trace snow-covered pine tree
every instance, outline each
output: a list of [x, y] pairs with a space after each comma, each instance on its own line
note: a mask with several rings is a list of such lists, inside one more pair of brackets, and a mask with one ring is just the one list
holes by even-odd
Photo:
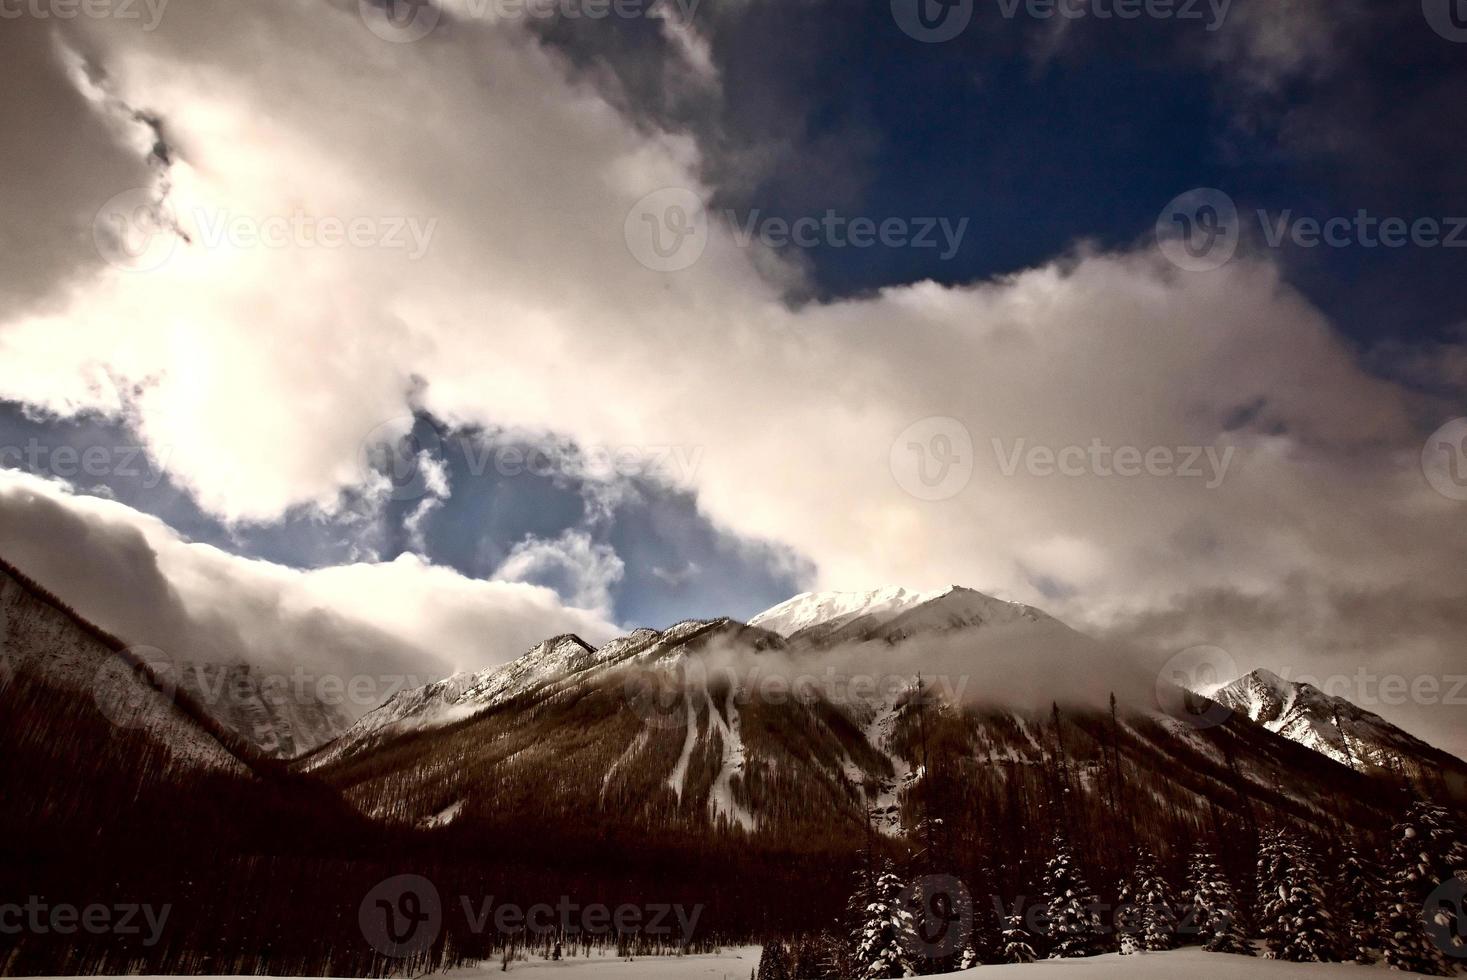
[[823, 953], [819, 937], [804, 935], [792, 942], [788, 948], [787, 962], [789, 976], [801, 980], [825, 977], [829, 975], [824, 959]]
[[875, 878], [862, 922], [854, 939], [854, 958], [857, 975], [865, 980], [880, 980], [914, 975], [909, 951], [915, 944], [913, 917], [902, 901], [903, 884], [887, 865]]
[[763, 945], [756, 975], [756, 980], [792, 980], [793, 975], [790, 966], [790, 959], [782, 942], [778, 940], [769, 940]]
[[1095, 954], [1101, 929], [1096, 909], [1099, 901], [1089, 887], [1068, 844], [1062, 836], [1056, 836], [1054, 844], [1054, 855], [1049, 862], [1045, 874], [1046, 910], [1053, 941], [1049, 958], [1073, 958]]
[[1193, 855], [1189, 869], [1189, 891], [1192, 925], [1203, 939], [1203, 947], [1205, 951], [1253, 956], [1254, 952], [1247, 938], [1241, 919], [1242, 908], [1235, 891], [1223, 872], [1214, 855], [1210, 851], [1202, 850]]
[[836, 931], [824, 931], [814, 941], [814, 959], [813, 968], [806, 970], [798, 963], [796, 977], [800, 980], [804, 980], [806, 972], [811, 977], [849, 978], [854, 974], [851, 947], [845, 936]]
[[1443, 807], [1419, 801], [1413, 804], [1403, 820], [1393, 827], [1388, 865], [1387, 897], [1384, 919], [1386, 964], [1397, 970], [1444, 976], [1451, 975], [1452, 969], [1445, 954], [1426, 933], [1424, 911], [1426, 900], [1442, 881], [1467, 869], [1467, 852], [1462, 833]]
[[1338, 898], [1338, 923], [1342, 957], [1367, 966], [1376, 962], [1376, 951], [1382, 944], [1380, 916], [1384, 901], [1381, 873], [1377, 865], [1362, 853], [1359, 840], [1351, 835], [1343, 843], [1334, 863], [1336, 868], [1334, 893]]
[[1124, 956], [1140, 953], [1144, 948], [1142, 937], [1144, 930], [1143, 913], [1138, 902], [1141, 891], [1133, 869], [1132, 874], [1122, 883], [1114, 923], [1114, 927], [1119, 937], [1119, 953]]
[[1123, 955], [1144, 951], [1162, 951], [1176, 948], [1177, 904], [1171, 890], [1159, 871], [1155, 857], [1146, 847], [1139, 847], [1135, 853], [1131, 871], [1122, 887], [1115, 925], [1120, 937], [1120, 951]]
[[1259, 920], [1267, 947], [1267, 958], [1299, 962], [1336, 962], [1339, 942], [1312, 855], [1303, 841], [1283, 831], [1276, 831], [1266, 837], [1259, 856], [1259, 894], [1262, 905]]
[[1002, 957], [1006, 963], [1034, 963], [1038, 957], [1029, 941], [1029, 935], [1024, 929], [1020, 916], [1014, 915], [1009, 917], [1002, 935]]

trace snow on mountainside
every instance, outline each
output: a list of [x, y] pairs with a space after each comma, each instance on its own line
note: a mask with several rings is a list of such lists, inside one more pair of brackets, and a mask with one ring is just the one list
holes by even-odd
[[267, 756], [283, 759], [295, 758], [336, 738], [350, 727], [350, 719], [340, 705], [328, 703], [287, 682], [284, 677], [246, 664], [185, 664], [171, 671], [168, 677], [219, 722], [242, 737]]
[[1462, 764], [1378, 716], [1341, 697], [1331, 695], [1310, 684], [1287, 681], [1268, 669], [1258, 669], [1228, 684], [1210, 695], [1213, 700], [1272, 731], [1357, 770], [1386, 770], [1414, 776], [1413, 770], [1423, 759], [1452, 768], [1462, 768]]
[[[329, 747], [301, 761], [367, 816], [394, 823], [487, 833], [531, 812], [536, 820], [578, 826], [590, 815], [616, 831], [640, 834], [651, 828], [740, 831], [812, 842], [853, 820], [892, 835], [909, 833], [919, 815], [929, 741], [955, 751], [948, 763], [964, 794], [998, 814], [1015, 799], [1042, 799], [1058, 733], [1049, 708], [964, 705], [934, 685], [914, 700], [916, 669], [900, 655], [892, 661], [897, 687], [863, 692], [836, 680], [803, 689], [800, 696], [765, 682], [791, 670], [822, 678], [821, 658], [834, 642], [902, 644], [921, 634], [939, 634], [956, 651], [970, 633], [977, 652], [1008, 641], [1092, 643], [1038, 610], [958, 587], [935, 593], [890, 590], [852, 595], [797, 597], [744, 625], [728, 619], [679, 623], [662, 632], [643, 630], [591, 651], [572, 637], [548, 641], [511, 665], [404, 693]], [[1317, 799], [1339, 796], [1360, 807], [1370, 794], [1357, 776], [1238, 714], [1217, 729], [1200, 730], [1134, 702], [1115, 720], [1107, 709], [1067, 706], [1062, 736], [1078, 788], [1098, 801], [1112, 778], [1145, 791], [1129, 798], [1139, 824], [1150, 825], [1169, 813], [1221, 809], [1236, 818], [1256, 813], [1312, 815]], [[1125, 778], [1112, 776], [1119, 757]]]
[[[313, 766], [327, 763], [364, 747], [366, 743], [377, 744], [403, 733], [452, 724], [546, 681], [592, 664], [596, 650], [575, 634], [564, 634], [545, 640], [516, 660], [475, 673], [459, 673], [422, 687], [400, 691], [367, 715], [311, 761]], [[637, 631], [656, 637], [655, 630]], [[612, 642], [631, 641], [630, 636]]]
[[399, 692], [310, 759], [310, 769], [326, 765], [408, 733], [453, 724], [563, 677], [629, 660], [654, 648], [677, 653], [682, 642], [707, 630], [711, 623], [724, 624], [733, 631], [750, 630], [754, 638], [766, 633], [791, 637], [803, 645], [825, 645], [850, 640], [884, 639], [895, 642], [918, 633], [1024, 621], [1052, 622], [1048, 616], [1030, 607], [995, 599], [977, 591], [956, 586], [924, 593], [895, 587], [868, 592], [805, 593], [753, 617], [747, 626], [728, 620], [679, 622], [662, 632], [643, 627], [594, 649], [577, 635], [552, 636], [513, 662], [476, 673], [461, 673], [419, 688]]
[[[182, 768], [247, 773], [245, 766], [198, 717], [191, 716], [180, 701], [179, 690], [166, 679], [153, 681], [130, 660], [124, 644], [81, 619], [17, 570], [0, 562], [0, 703], [5, 711], [20, 711], [24, 702], [43, 690], [70, 698], [74, 710], [103, 721], [109, 734], [142, 733], [164, 751], [166, 760], [159, 773]], [[95, 753], [95, 747], [77, 750]]]
[[682, 621], [661, 632], [641, 627], [596, 649], [574, 634], [551, 637], [514, 661], [476, 673], [461, 673], [423, 687], [399, 692], [377, 709], [364, 716], [342, 736], [303, 761], [308, 769], [316, 769], [362, 753], [406, 734], [456, 724], [525, 694], [593, 674], [637, 658], [678, 655], [684, 652], [684, 644], [712, 633], [748, 634], [755, 645], [764, 642], [759, 633], [728, 619]]
[[987, 625], [1003, 625], [1021, 622], [1054, 622], [1051, 617], [1031, 607], [994, 598], [972, 589], [955, 586], [921, 593], [893, 586], [869, 592], [822, 592], [801, 594], [751, 618], [750, 625], [773, 631], [791, 639], [823, 646], [841, 642], [883, 639], [893, 643], [923, 632], [941, 632]]
[[916, 593], [896, 586], [868, 592], [810, 592], [795, 596], [751, 618], [748, 623], [788, 637], [811, 626], [847, 621], [863, 615], [894, 615], [944, 594], [946, 590]]

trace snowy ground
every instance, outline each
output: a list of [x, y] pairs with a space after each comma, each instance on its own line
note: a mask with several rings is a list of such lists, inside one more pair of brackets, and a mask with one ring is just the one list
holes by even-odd
[[970, 978], [980, 973], [984, 980], [1179, 980], [1184, 977], [1193, 980], [1312, 980], [1382, 980], [1416, 975], [1387, 971], [1383, 966], [1365, 967], [1354, 964], [1300, 964], [1206, 952], [1194, 948], [1169, 952], [1121, 956], [1117, 954], [1070, 960], [1048, 960], [1021, 966], [985, 967], [952, 975]]
[[[1363, 967], [1353, 964], [1297, 964], [1187, 950], [1122, 957], [1116, 954], [1081, 959], [1048, 961], [1025, 965], [987, 966], [945, 976], [997, 980], [1230, 980], [1378, 980], [1415, 975], [1389, 972], [1383, 966]], [[509, 973], [547, 980], [748, 980], [760, 960], [758, 947], [742, 947], [714, 954], [679, 957], [642, 957], [626, 961], [613, 955], [570, 958], [557, 962], [537, 959], [512, 963]], [[486, 961], [478, 966], [454, 969], [446, 975], [453, 980], [488, 980], [505, 975], [497, 961]]]
[[[1116, 954], [1087, 958], [995, 967], [987, 966], [946, 976], [1000, 980], [1211, 980], [1384, 980], [1410, 975], [1390, 972], [1381, 967], [1363, 967], [1353, 964], [1294, 964], [1263, 959], [1206, 953], [1196, 948], [1171, 952], [1122, 956]], [[513, 964], [510, 971], [535, 971], [546, 980], [559, 977], [604, 980], [746, 980], [757, 965], [760, 951], [753, 946], [708, 955], [677, 958], [642, 958], [628, 963], [611, 956], [551, 963], [542, 961]], [[449, 976], [462, 980], [487, 980], [499, 971], [498, 963], [486, 963], [479, 967], [452, 971]]]
[[[758, 965], [760, 954], [759, 947], [740, 947], [713, 954], [676, 957], [639, 957], [632, 960], [621, 959], [614, 954], [567, 958], [557, 962], [535, 959], [512, 963], [508, 972], [545, 980], [665, 980], [747, 980]], [[483, 980], [505, 976], [498, 961], [486, 961], [477, 966], [454, 969], [443, 975], [453, 980]]]
[[[988, 966], [945, 976], [997, 980], [1214, 980], [1384, 980], [1411, 975], [1387, 971], [1382, 967], [1363, 967], [1353, 964], [1297, 964], [1191, 950], [1123, 956], [1116, 954], [1072, 960], [1043, 961], [1028, 965]], [[746, 947], [707, 955], [676, 958], [650, 957], [627, 962], [612, 956], [564, 960], [558, 963], [536, 960], [512, 964], [510, 971], [550, 980], [562, 977], [575, 980], [747, 980], [759, 961], [758, 947]], [[455, 980], [488, 980], [495, 975], [501, 976], [499, 964], [486, 962], [480, 966], [455, 970], [447, 975]]]

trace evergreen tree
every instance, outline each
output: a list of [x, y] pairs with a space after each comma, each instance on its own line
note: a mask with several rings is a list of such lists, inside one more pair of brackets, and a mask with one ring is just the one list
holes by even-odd
[[1142, 935], [1144, 931], [1143, 914], [1139, 904], [1140, 887], [1134, 873], [1123, 882], [1119, 895], [1118, 906], [1115, 915], [1115, 929], [1119, 936], [1119, 951], [1122, 956], [1140, 953], [1143, 949]]
[[1380, 872], [1374, 863], [1361, 855], [1358, 840], [1351, 836], [1335, 863], [1337, 868], [1335, 890], [1339, 904], [1339, 927], [1342, 957], [1364, 965], [1373, 964], [1376, 959], [1375, 951], [1382, 944], [1380, 913], [1385, 904]]
[[854, 974], [855, 970], [851, 957], [851, 948], [842, 935], [834, 931], [823, 932], [812, 944], [813, 961], [808, 968], [800, 962], [796, 963], [796, 980], [807, 980], [807, 972], [809, 978], [849, 978]]
[[1203, 940], [1203, 947], [1205, 951], [1253, 956], [1255, 952], [1249, 942], [1241, 920], [1242, 907], [1235, 891], [1212, 853], [1205, 850], [1195, 853], [1189, 868], [1189, 901], [1192, 924]]
[[1267, 958], [1299, 962], [1336, 962], [1338, 941], [1312, 855], [1302, 841], [1279, 830], [1266, 838], [1259, 856], [1259, 892], [1262, 905], [1259, 920], [1267, 947]]
[[[992, 902], [974, 902], [974, 914], [973, 933], [969, 944], [974, 955], [974, 965], [983, 964], [995, 964], [1005, 962], [1002, 953], [1004, 942], [1001, 916]], [[967, 958], [967, 949], [963, 957]]]
[[1056, 837], [1054, 845], [1055, 851], [1045, 871], [1045, 893], [1047, 901], [1047, 916], [1052, 934], [1051, 958], [1071, 958], [1094, 954], [1102, 931], [1096, 911], [1098, 900], [1088, 885], [1067, 842], [1061, 837]]
[[1137, 849], [1131, 874], [1123, 886], [1120, 902], [1126, 921], [1117, 921], [1117, 928], [1121, 935], [1121, 953], [1170, 950], [1176, 948], [1176, 900], [1169, 886], [1159, 872], [1155, 858], [1149, 850], [1143, 847]]
[[1002, 934], [1002, 957], [1006, 963], [1032, 963], [1037, 960], [1037, 956], [1029, 941], [1029, 937], [1022, 924], [1020, 916], [1014, 915], [1008, 918], [1007, 925]]
[[887, 865], [877, 876], [873, 884], [862, 922], [854, 939], [854, 958], [857, 975], [865, 980], [908, 976], [913, 973], [909, 951], [915, 945], [913, 916], [903, 903], [903, 884]]
[[777, 940], [766, 941], [762, 949], [755, 980], [792, 980], [793, 975], [789, 957], [783, 943]]
[[1452, 969], [1443, 950], [1439, 948], [1426, 932], [1425, 905], [1428, 898], [1441, 882], [1467, 868], [1467, 853], [1461, 832], [1442, 807], [1420, 801], [1412, 806], [1404, 819], [1393, 828], [1388, 871], [1387, 899], [1384, 919], [1386, 964], [1397, 970], [1442, 976], [1451, 975]]
[[797, 938], [787, 946], [785, 958], [787, 965], [787, 977], [803, 980], [828, 976], [823, 960], [821, 947], [816, 936], [804, 935]]

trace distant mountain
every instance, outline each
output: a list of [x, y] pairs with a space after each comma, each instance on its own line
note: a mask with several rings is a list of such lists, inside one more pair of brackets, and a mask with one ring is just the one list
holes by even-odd
[[[542, 642], [514, 661], [474, 673], [460, 673], [419, 688], [399, 692], [378, 708], [367, 714], [335, 741], [301, 762], [311, 770], [367, 752], [396, 738], [465, 721], [489, 709], [541, 689], [563, 685], [572, 679], [600, 673], [636, 658], [657, 655], [725, 630], [750, 632], [748, 627], [724, 619], [708, 621], [683, 621], [661, 632], [643, 627], [595, 648], [575, 634], [558, 635]], [[779, 642], [777, 637], [766, 635], [766, 641]]]
[[865, 592], [820, 592], [800, 594], [753, 617], [749, 625], [779, 633], [793, 642], [823, 646], [852, 641], [880, 639], [895, 642], [922, 633], [953, 631], [987, 625], [1007, 625], [1019, 622], [1054, 623], [1054, 619], [1029, 606], [1000, 600], [968, 588], [954, 586], [930, 592], [916, 592], [897, 587]]
[[292, 974], [370, 975], [373, 950], [362, 942], [355, 915], [339, 915], [343, 894], [353, 903], [383, 876], [379, 869], [346, 856], [389, 852], [381, 830], [316, 781], [291, 773], [220, 721], [164, 665], [156, 667], [10, 565], [0, 562], [0, 805], [0, 906], [40, 896], [53, 907], [91, 908], [131, 902], [168, 913], [162, 942], [152, 946], [147, 929], [0, 930], [0, 973], [11, 975], [265, 973], [288, 957]]
[[168, 678], [220, 723], [250, 743], [258, 751], [273, 758], [293, 759], [338, 737], [350, 727], [351, 719], [341, 706], [321, 700], [303, 685], [291, 683], [288, 677], [246, 664], [198, 664], [172, 667]]
[[[17, 953], [0, 937], [0, 960], [10, 972], [50, 976], [84, 963], [102, 972], [380, 975], [383, 965], [358, 924], [360, 897], [407, 870], [424, 874], [448, 895], [505, 894], [527, 903], [571, 893], [614, 903], [672, 899], [707, 906], [706, 941], [746, 941], [775, 923], [803, 931], [828, 926], [847, 900], [852, 873], [869, 852], [951, 868], [995, 896], [1033, 894], [1057, 832], [1083, 843], [1097, 881], [1118, 880], [1136, 843], [1150, 845], [1178, 876], [1197, 841], [1216, 842], [1220, 860], [1241, 878], [1255, 866], [1259, 829], [1282, 825], [1378, 836], [1412, 787], [1455, 803], [1466, 796], [1458, 762], [1357, 708], [1262, 673], [1222, 694], [1234, 710], [1215, 724], [1169, 716], [1151, 703], [970, 703], [915, 668], [934, 649], [987, 690], [985, 671], [1013, 669], [1003, 644], [1072, 644], [1076, 669], [1102, 670], [1101, 648], [1041, 611], [965, 589], [802, 595], [744, 623], [724, 618], [633, 631], [597, 648], [573, 635], [552, 636], [511, 663], [400, 692], [332, 742], [284, 764], [255, 746], [283, 754], [324, 733], [324, 721], [249, 695], [219, 703], [219, 681], [236, 681], [247, 695], [259, 679], [223, 669], [180, 679], [151, 666], [15, 570], [0, 565], [0, 885], [0, 898], [45, 893], [76, 904], [163, 895], [177, 906], [167, 945], [151, 950], [110, 937], [29, 937]], [[413, 972], [494, 956], [495, 936], [452, 925]], [[888, 684], [856, 685], [833, 669], [857, 661], [891, 673]]]
[[826, 685], [770, 697], [767, 679], [796, 673], [820, 678], [824, 656], [838, 644], [882, 642], [898, 648], [932, 634], [958, 649], [971, 634], [976, 653], [996, 636], [1090, 643], [1040, 610], [959, 587], [924, 593], [900, 589], [800, 595], [742, 623], [727, 619], [681, 623], [665, 631], [639, 630], [595, 650], [575, 636], [554, 637], [508, 665], [402, 693], [333, 743], [297, 763], [327, 781], [366, 814], [393, 823], [484, 833], [525, 817], [544, 825], [585, 824], [632, 834], [749, 832], [789, 841], [845, 837], [871, 819], [886, 835], [914, 833], [941, 768], [944, 787], [978, 812], [1011, 813], [1052, 798], [1061, 779], [1076, 811], [1094, 810], [1096, 822], [1125, 795], [1128, 821], [1153, 828], [1211, 811], [1235, 820], [1319, 819], [1321, 800], [1330, 800], [1331, 812], [1370, 812], [1372, 792], [1359, 775], [1238, 715], [1215, 728], [1199, 728], [1142, 704], [1122, 704], [1116, 717], [1098, 706], [1066, 705], [1057, 717], [1046, 707], [952, 704], [905, 674], [893, 689], [860, 692]]
[[1467, 763], [1433, 747], [1373, 713], [1342, 697], [1331, 695], [1310, 684], [1287, 681], [1268, 669], [1258, 669], [1229, 683], [1210, 695], [1211, 699], [1278, 734], [1358, 771], [1390, 773], [1413, 779], [1433, 778], [1438, 771], [1467, 779]]
[[[50, 731], [46, 750], [59, 758], [71, 758], [75, 749], [75, 765], [88, 765], [95, 761], [80, 734], [85, 730], [140, 740], [158, 754], [151, 762], [151, 775], [164, 780], [182, 769], [245, 773], [249, 770], [237, 753], [244, 745], [165, 678], [159, 676], [121, 641], [81, 619], [57, 598], [12, 567], [0, 561], [0, 704], [13, 721], [25, 715], [32, 719], [31, 737]], [[66, 705], [62, 718], [42, 711], [42, 705], [59, 701]]]

